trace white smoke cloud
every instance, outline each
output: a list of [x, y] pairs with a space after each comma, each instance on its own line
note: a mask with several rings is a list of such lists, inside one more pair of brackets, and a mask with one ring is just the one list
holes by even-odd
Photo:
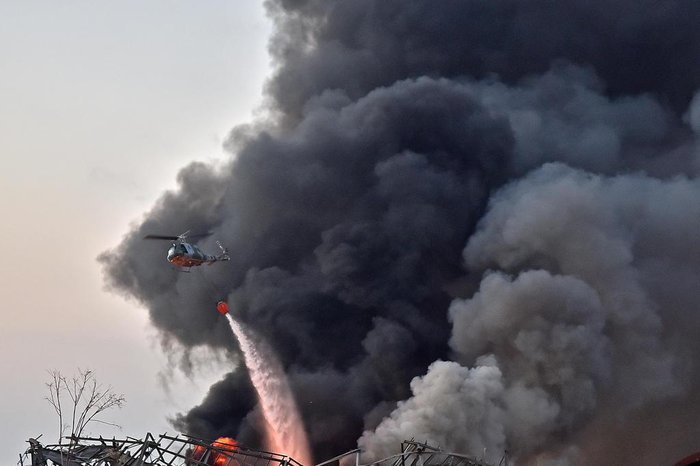
[[697, 183], [680, 178], [666, 182], [635, 175], [607, 178], [594, 176], [556, 164], [546, 166], [519, 182], [505, 189], [494, 199], [481, 227], [469, 242], [464, 254], [468, 265], [473, 269], [496, 267], [512, 273], [535, 268], [543, 268], [582, 280], [598, 293], [605, 313], [605, 332], [613, 342], [612, 365], [615, 369], [616, 396], [627, 405], [635, 405], [676, 392], [678, 384], [672, 370], [672, 356], [662, 341], [664, 325], [663, 316], [669, 309], [650, 295], [661, 284], [648, 282], [665, 278], [646, 266], [652, 261], [663, 260], [686, 262], [694, 258], [676, 251], [683, 239], [688, 252], [698, 248], [684, 238], [693, 226], [686, 217], [699, 210], [694, 201], [699, 193]]
[[421, 441], [428, 440], [445, 448], [455, 450], [477, 452], [488, 450], [502, 451], [505, 441], [504, 421], [505, 415], [503, 407], [498, 403], [504, 392], [502, 374], [494, 357], [483, 357], [478, 366], [472, 369], [461, 366], [456, 362], [436, 361], [429, 367], [426, 376], [414, 378], [411, 384], [413, 397], [399, 404], [395, 411], [381, 422], [374, 432], [366, 431], [357, 443], [368, 454], [363, 460], [380, 458], [395, 454], [401, 441], [412, 438]]
[[[563, 406], [555, 425], [533, 431], [530, 421], [527, 429], [518, 429], [518, 423], [513, 423], [521, 439], [517, 444], [522, 448], [528, 445], [539, 444], [538, 437], [546, 442], [546, 434], [559, 429], [571, 427], [596, 405], [596, 387], [605, 382], [610, 372], [608, 339], [604, 334], [604, 311], [596, 292], [579, 279], [565, 276], [554, 276], [543, 270], [522, 272], [515, 281], [499, 273], [491, 273], [482, 281], [480, 290], [471, 300], [456, 300], [449, 311], [454, 325], [450, 343], [461, 361], [471, 363], [484, 352], [491, 351], [502, 361], [503, 370], [509, 382], [522, 388], [537, 387], [551, 394], [551, 400]], [[521, 417], [537, 417], [526, 413], [530, 408], [529, 401], [515, 393], [507, 406]]]
[[[413, 396], [402, 404], [373, 431], [366, 431], [358, 442], [373, 458], [394, 450], [399, 439], [417, 437], [457, 451], [475, 452], [507, 449], [520, 458], [544, 453], [558, 461], [582, 454], [575, 441], [577, 432], [613, 418], [620, 422], [642, 410], [659, 409], [657, 416], [664, 418], [663, 401], [683, 399], [698, 370], [691, 356], [699, 327], [694, 316], [697, 291], [691, 284], [700, 282], [700, 247], [696, 238], [700, 227], [700, 182], [680, 177], [664, 181], [640, 175], [609, 177], [597, 176], [559, 164], [551, 164], [508, 186], [492, 197], [489, 209], [463, 253], [470, 271], [486, 271], [478, 291], [471, 298], [454, 300], [448, 313], [453, 326], [450, 342], [456, 362], [435, 362], [423, 378], [416, 378], [411, 385]], [[605, 421], [594, 422], [601, 414], [605, 406]]]

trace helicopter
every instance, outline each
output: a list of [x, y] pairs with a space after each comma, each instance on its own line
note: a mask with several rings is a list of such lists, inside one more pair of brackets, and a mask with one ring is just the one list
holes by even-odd
[[229, 261], [230, 257], [227, 250], [217, 241], [218, 246], [221, 250], [221, 254], [217, 255], [212, 255], [206, 254], [197, 246], [189, 242], [188, 239], [204, 237], [211, 235], [211, 232], [200, 234], [192, 234], [188, 231], [177, 236], [147, 234], [143, 239], [164, 240], [171, 240], [173, 242], [167, 253], [167, 260], [174, 265], [185, 269], [206, 264], [210, 265], [216, 262], [225, 261]]

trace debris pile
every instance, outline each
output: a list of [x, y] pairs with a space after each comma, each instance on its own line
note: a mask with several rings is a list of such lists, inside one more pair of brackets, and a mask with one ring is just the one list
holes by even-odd
[[[111, 439], [87, 437], [72, 437], [69, 444], [42, 445], [37, 439], [28, 439], [30, 446], [24, 454], [20, 456], [19, 466], [303, 466], [299, 462], [288, 456], [266, 451], [250, 449], [242, 446], [232, 439], [218, 439], [211, 443], [186, 435], [172, 436], [165, 434], [155, 437], [149, 433], [142, 440], [129, 437], [122, 439]], [[361, 450], [356, 449], [337, 456], [315, 466], [332, 466], [344, 464], [344, 459], [354, 457], [354, 464], [358, 466], [495, 466], [482, 460], [455, 453], [448, 453], [427, 444], [411, 440], [402, 442], [400, 453], [365, 465], [360, 464]], [[507, 466], [507, 458], [504, 456], [498, 466]]]

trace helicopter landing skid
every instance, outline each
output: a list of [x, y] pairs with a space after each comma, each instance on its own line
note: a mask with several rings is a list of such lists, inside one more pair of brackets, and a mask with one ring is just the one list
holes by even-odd
[[173, 266], [174, 267], [170, 267], [174, 270], [181, 273], [190, 273], [191, 271], [191, 267]]

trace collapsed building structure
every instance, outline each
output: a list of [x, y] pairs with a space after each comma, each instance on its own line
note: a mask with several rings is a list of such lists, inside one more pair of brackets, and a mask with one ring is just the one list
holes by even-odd
[[[282, 454], [247, 448], [236, 443], [219, 440], [210, 442], [184, 435], [172, 436], [165, 434], [156, 437], [149, 433], [143, 438], [110, 439], [85, 437], [71, 438], [69, 444], [43, 445], [36, 439], [28, 439], [29, 447], [21, 456], [17, 466], [304, 466], [293, 458]], [[352, 464], [356, 466], [496, 466], [483, 460], [456, 453], [448, 453], [427, 444], [411, 440], [402, 442], [400, 452], [395, 455], [367, 464], [360, 464], [361, 451], [357, 449], [341, 454], [315, 466], [328, 466]], [[508, 459], [504, 456], [497, 466], [506, 466]]]

